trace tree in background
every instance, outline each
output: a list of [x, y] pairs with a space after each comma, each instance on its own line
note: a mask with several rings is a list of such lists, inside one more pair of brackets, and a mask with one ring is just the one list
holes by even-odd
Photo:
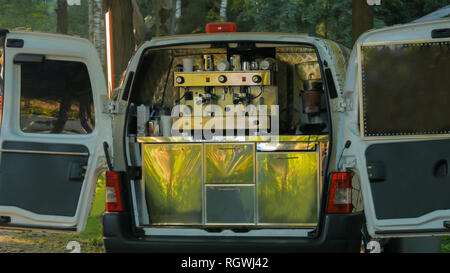
[[130, 0], [103, 0], [103, 15], [107, 12], [111, 12], [112, 22], [112, 42], [114, 66], [114, 85], [117, 86], [117, 84], [120, 80], [123, 72], [126, 68], [131, 57], [134, 53], [136, 44], [135, 42], [133, 22], [132, 16], [133, 12], [132, 4]]
[[102, 0], [91, 0], [87, 3], [89, 4], [88, 10], [89, 32], [89, 38], [96, 48], [99, 55], [103, 65], [105, 61], [105, 42], [104, 21], [104, 17], [102, 11]]
[[100, 1], [98, 0], [81, 0], [79, 5], [68, 5], [68, 34], [78, 36], [83, 38], [90, 39], [89, 30], [89, 4], [93, 1]]
[[0, 28], [8, 29], [12, 29], [20, 27], [40, 31], [56, 32], [56, 17], [53, 16], [55, 7], [50, 5], [46, 1], [36, 0], [0, 0]]
[[383, 21], [381, 22], [383, 23], [375, 24], [375, 27], [380, 27], [393, 25], [398, 24], [402, 24], [410, 22], [434, 11], [450, 4], [450, 0], [387, 0], [383, 1], [381, 6], [375, 6], [375, 18]]
[[68, 32], [68, 13], [67, 9], [68, 5], [66, 0], [58, 0], [57, 5], [56, 11], [57, 17], [57, 31], [58, 33], [67, 34]]
[[230, 21], [235, 21], [239, 31], [287, 32], [292, 33], [306, 33], [310, 35], [324, 37], [347, 45], [351, 43], [351, 29], [352, 11], [351, 0], [342, 0], [338, 1], [326, 0], [286, 0], [282, 1], [272, 0], [261, 0], [257, 1], [241, 0], [234, 0], [228, 17]]
[[177, 21], [178, 28], [177, 29], [177, 33], [181, 34], [200, 33], [204, 33], [206, 24], [212, 22], [222, 21], [220, 17], [220, 0], [198, 0], [194, 1], [182, 0], [181, 5], [182, 15]]
[[[204, 33], [206, 24], [211, 22], [226, 21], [236, 22], [238, 31], [260, 31], [306, 33], [313, 36], [319, 36], [339, 42], [349, 47], [352, 47], [352, 0], [123, 0], [126, 6], [131, 1], [133, 8], [128, 10], [129, 14], [123, 17], [127, 20], [132, 17], [136, 45], [157, 35], [199, 33]], [[12, 29], [18, 27], [30, 28], [36, 31], [57, 32], [56, 11], [58, 0], [0, 0], [0, 28]], [[448, 4], [448, 0], [381, 0], [382, 5], [374, 7], [374, 17], [373, 24], [374, 28], [410, 22]], [[81, 0], [81, 6], [69, 6], [67, 10], [68, 16], [68, 33], [86, 38], [90, 37], [89, 5], [94, 1], [101, 0]], [[360, 27], [362, 23], [358, 19], [355, 28]], [[362, 4], [367, 1], [359, 0]]]
[[227, 14], [228, 0], [221, 0], [220, 9], [220, 16], [224, 22], [225, 21], [227, 20]]
[[164, 36], [171, 35], [175, 34], [175, 10], [176, 0], [152, 0], [153, 4], [153, 9], [154, 31], [154, 36]]
[[359, 0], [352, 0], [352, 43], [353, 45], [360, 35], [366, 31], [372, 29], [374, 25], [374, 7], [369, 5], [368, 5], [367, 1]]

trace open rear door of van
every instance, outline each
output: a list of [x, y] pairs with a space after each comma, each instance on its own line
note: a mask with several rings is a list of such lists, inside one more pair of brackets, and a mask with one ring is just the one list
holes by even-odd
[[355, 45], [347, 74], [345, 90], [352, 96], [354, 104], [351, 115], [346, 113], [347, 118], [340, 142], [351, 141], [351, 146], [344, 153], [343, 164], [348, 169], [354, 169], [360, 179], [368, 231], [372, 237], [397, 237], [450, 234], [450, 19], [433, 22], [390, 27], [385, 29], [371, 31], [361, 36]]
[[101, 64], [95, 48], [87, 40], [61, 35], [27, 32], [12, 32], [2, 36], [4, 52], [4, 84], [2, 118], [0, 137], [0, 227], [17, 227], [55, 229], [81, 231], [86, 224], [98, 176], [105, 169], [105, 159], [103, 149], [103, 142], [111, 143], [111, 119], [103, 111], [104, 102], [107, 98], [107, 90]]

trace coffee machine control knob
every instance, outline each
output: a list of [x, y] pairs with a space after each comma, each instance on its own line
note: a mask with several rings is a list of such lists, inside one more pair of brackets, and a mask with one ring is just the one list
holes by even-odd
[[177, 84], [183, 84], [185, 81], [184, 77], [180, 76], [179, 75], [176, 79]]
[[223, 83], [227, 82], [227, 77], [225, 75], [221, 75], [218, 77], [218, 81], [221, 83]]
[[255, 75], [252, 77], [252, 81], [257, 84], [262, 82], [262, 80], [261, 76], [257, 75]]

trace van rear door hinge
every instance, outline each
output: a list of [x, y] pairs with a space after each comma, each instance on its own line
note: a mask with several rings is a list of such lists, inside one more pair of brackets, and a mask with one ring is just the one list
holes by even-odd
[[104, 106], [103, 113], [112, 115], [116, 115], [121, 113], [121, 111], [120, 102], [116, 101], [108, 101], [104, 103]]
[[335, 107], [335, 111], [338, 112], [345, 112], [352, 111], [353, 108], [352, 101], [350, 98], [345, 98], [339, 97], [337, 101], [336, 102]]

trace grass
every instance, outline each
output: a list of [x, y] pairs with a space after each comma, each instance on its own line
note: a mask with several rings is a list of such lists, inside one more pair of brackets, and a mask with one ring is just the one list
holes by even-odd
[[79, 234], [80, 240], [84, 242], [88, 249], [94, 250], [95, 252], [99, 251], [104, 252], [103, 246], [102, 231], [102, 225], [101, 218], [102, 214], [105, 210], [106, 199], [105, 186], [105, 178], [103, 173], [99, 178], [97, 184], [96, 191], [91, 210], [85, 230]]
[[444, 236], [442, 240], [441, 251], [443, 253], [450, 253], [450, 236]]

